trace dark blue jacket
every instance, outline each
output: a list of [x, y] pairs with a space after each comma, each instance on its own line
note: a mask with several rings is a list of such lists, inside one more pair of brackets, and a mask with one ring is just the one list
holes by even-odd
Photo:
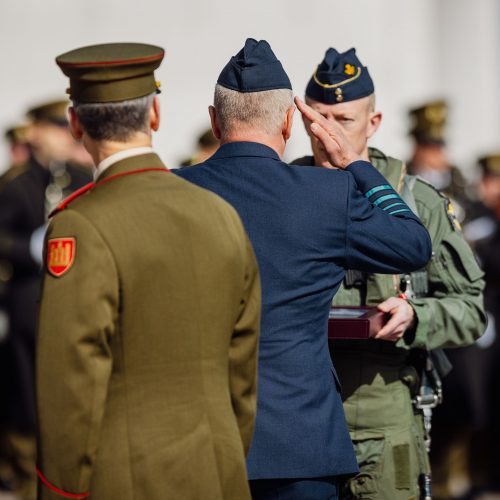
[[219, 195], [233, 205], [240, 215], [254, 248], [260, 268], [263, 298], [262, 323], [259, 357], [258, 405], [254, 436], [247, 463], [250, 479], [298, 477], [314, 477], [355, 473], [357, 465], [344, 417], [337, 377], [330, 358], [327, 341], [327, 321], [332, 298], [343, 278], [345, 269], [356, 269], [381, 273], [395, 273], [420, 269], [431, 257], [431, 244], [427, 231], [380, 174], [367, 162], [354, 162], [346, 171], [284, 164], [273, 149], [258, 143], [236, 142], [224, 145], [205, 163], [175, 171], [178, 175]]

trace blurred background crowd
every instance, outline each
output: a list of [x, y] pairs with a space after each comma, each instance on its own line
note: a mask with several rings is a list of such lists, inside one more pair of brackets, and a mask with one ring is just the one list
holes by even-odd
[[[0, 122], [3, 132], [0, 161], [0, 497], [32, 498], [35, 459], [33, 361], [43, 235], [48, 215], [63, 198], [92, 180], [92, 161], [81, 145], [71, 138], [66, 119], [65, 81], [55, 65], [53, 57], [71, 47], [110, 41], [141, 41], [166, 46], [166, 60], [160, 71], [164, 127], [155, 140], [156, 148], [170, 168], [188, 168], [212, 155], [219, 145], [208, 127], [207, 107], [211, 102], [214, 84], [221, 65], [231, 55], [226, 47], [238, 47], [247, 36], [269, 39], [290, 76], [296, 93], [301, 96], [311, 73], [330, 45], [345, 50], [355, 45], [376, 81], [377, 108], [384, 113], [383, 125], [373, 144], [395, 157], [405, 158], [410, 172], [421, 176], [451, 198], [457, 222], [475, 251], [487, 278], [486, 303], [489, 319], [487, 333], [473, 346], [448, 352], [454, 369], [444, 380], [444, 403], [436, 409], [433, 428], [432, 460], [435, 498], [500, 498], [500, 469], [497, 452], [500, 442], [500, 343], [497, 332], [500, 314], [500, 6], [496, 0], [358, 0], [354, 2], [327, 0], [299, 4], [280, 0], [245, 3], [226, 0], [204, 2], [191, 0], [175, 5], [165, 1], [147, 0], [139, 6], [116, 0], [75, 2], [48, 0], [44, 2], [2, 2], [0, 9], [0, 51], [3, 64]], [[296, 123], [285, 160], [309, 153], [308, 140], [300, 123]]]

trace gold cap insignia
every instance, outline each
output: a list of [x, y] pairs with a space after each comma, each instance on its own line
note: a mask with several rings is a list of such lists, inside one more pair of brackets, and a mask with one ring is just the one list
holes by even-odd
[[355, 74], [356, 70], [355, 66], [354, 66], [350, 64], [345, 64], [344, 73], [347, 75], [351, 76]]

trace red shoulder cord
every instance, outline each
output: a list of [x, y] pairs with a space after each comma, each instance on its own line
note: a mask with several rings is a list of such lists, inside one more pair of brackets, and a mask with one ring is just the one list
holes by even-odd
[[170, 170], [164, 167], [154, 167], [150, 168], [146, 168], [129, 171], [116, 174], [110, 176], [96, 183], [92, 182], [84, 186], [73, 193], [60, 203], [57, 208], [52, 211], [49, 215], [49, 218], [65, 208], [73, 201], [80, 196], [89, 191], [95, 187], [99, 186], [119, 177], [140, 173], [151, 171], [159, 171], [163, 172], [170, 173]]

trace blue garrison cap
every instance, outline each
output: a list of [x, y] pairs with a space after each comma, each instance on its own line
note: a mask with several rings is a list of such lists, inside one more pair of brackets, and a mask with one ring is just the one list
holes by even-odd
[[287, 75], [280, 62], [276, 57], [267, 41], [263, 40], [260, 41], [250, 38], [245, 41], [245, 46], [234, 56], [230, 60], [224, 68], [218, 78], [217, 83], [224, 87], [241, 92], [255, 92], [278, 89], [292, 89], [291, 83]]
[[374, 91], [374, 85], [367, 68], [363, 66], [357, 57], [354, 47], [343, 53], [339, 53], [335, 48], [329, 48], [326, 52], [323, 60], [319, 65], [308, 83], [305, 95], [316, 101], [328, 104], [332, 104], [359, 99], [371, 95]]

